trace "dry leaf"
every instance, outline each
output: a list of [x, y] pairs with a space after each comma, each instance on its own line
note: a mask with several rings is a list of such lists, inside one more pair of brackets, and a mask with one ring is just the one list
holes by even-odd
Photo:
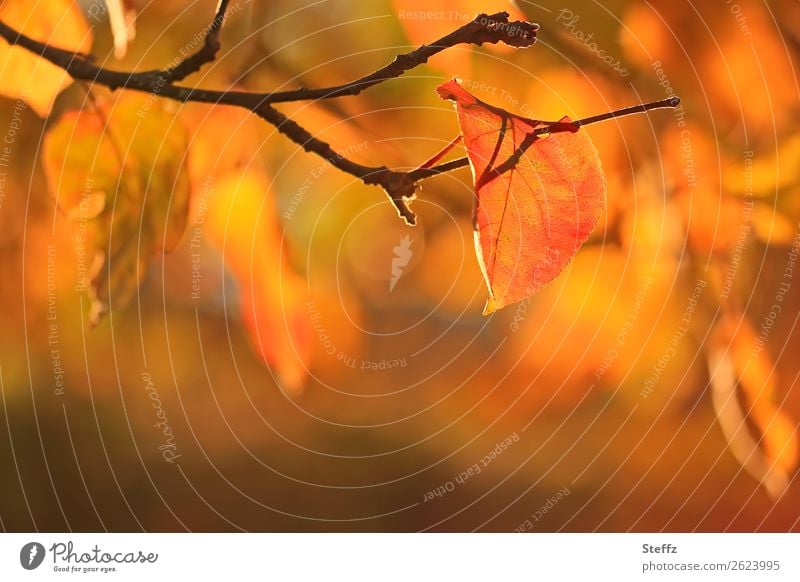
[[[452, 79], [438, 88], [440, 96], [456, 101], [460, 128], [475, 180], [476, 202], [474, 219], [476, 247], [479, 261], [489, 289], [489, 298], [483, 313], [487, 314], [532, 295], [556, 277], [566, 266], [597, 225], [605, 200], [605, 181], [597, 152], [588, 136], [565, 118], [558, 123], [544, 122], [516, 116], [478, 100]], [[533, 132], [547, 126], [552, 127], [548, 136], [536, 136]]]

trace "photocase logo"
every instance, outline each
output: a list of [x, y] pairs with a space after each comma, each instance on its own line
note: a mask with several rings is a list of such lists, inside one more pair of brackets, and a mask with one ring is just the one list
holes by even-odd
[[405, 235], [400, 240], [399, 244], [393, 248], [394, 254], [391, 265], [391, 277], [389, 285], [389, 291], [392, 292], [403, 273], [404, 268], [407, 266], [411, 259], [413, 254], [411, 247], [412, 242], [409, 236]]
[[20, 562], [23, 568], [27, 570], [33, 570], [40, 566], [45, 557], [45, 549], [42, 544], [35, 542], [29, 542], [23, 546], [20, 552]]

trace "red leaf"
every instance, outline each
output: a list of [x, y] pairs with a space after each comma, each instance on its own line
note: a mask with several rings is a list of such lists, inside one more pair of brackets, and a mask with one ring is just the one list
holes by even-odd
[[[489, 291], [484, 315], [521, 300], [535, 293], [552, 280], [563, 270], [597, 225], [605, 202], [605, 181], [597, 152], [588, 136], [566, 117], [559, 122], [546, 122], [520, 117], [482, 102], [468, 92], [455, 79], [438, 86], [439, 96], [455, 101], [461, 130], [475, 180], [476, 201], [474, 219], [476, 251]], [[550, 133], [537, 135], [545, 127]]]

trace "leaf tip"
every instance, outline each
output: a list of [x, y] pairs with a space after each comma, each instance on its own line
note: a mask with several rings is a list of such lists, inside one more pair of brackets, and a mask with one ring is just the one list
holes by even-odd
[[289, 397], [296, 397], [303, 393], [304, 389], [304, 376], [296, 370], [277, 370], [275, 376], [276, 382], [279, 388]]
[[88, 318], [90, 329], [95, 329], [101, 323], [108, 311], [107, 305], [101, 301], [96, 299], [92, 301]]
[[448, 100], [448, 99], [455, 100], [455, 93], [461, 89], [462, 81], [457, 77], [455, 77], [438, 85], [436, 89], [437, 93], [441, 99]]
[[488, 316], [495, 312], [498, 308], [498, 305], [494, 297], [490, 296], [487, 300], [482, 314], [485, 316]]

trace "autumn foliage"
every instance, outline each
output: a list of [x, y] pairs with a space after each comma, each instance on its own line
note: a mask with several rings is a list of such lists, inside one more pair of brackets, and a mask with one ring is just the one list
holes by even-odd
[[[558, 122], [544, 122], [523, 118], [481, 102], [453, 80], [437, 88], [441, 97], [455, 101], [462, 135], [475, 179], [475, 236], [480, 266], [489, 287], [489, 299], [484, 310], [486, 314], [526, 298], [538, 291], [561, 272], [597, 225], [605, 200], [605, 183], [598, 155], [590, 139], [566, 118]], [[534, 131], [547, 128], [548, 133], [537, 135]]]
[[[111, 482], [138, 492], [111, 512], [140, 503], [150, 529], [206, 528], [296, 529], [333, 527], [419, 529], [513, 529], [537, 502], [570, 483], [570, 500], [542, 521], [542, 529], [798, 529], [798, 378], [800, 249], [800, 103], [795, 73], [800, 62], [800, 16], [795, 2], [714, 4], [667, 1], [617, 3], [613, 13], [593, 2], [549, 12], [530, 3], [395, 0], [292, 9], [271, 2], [230, 2], [220, 24], [219, 50], [187, 77], [172, 81], [175, 64], [204, 50], [217, 4], [208, 0], [190, 8], [133, 0], [90, 8], [73, 0], [5, 1], [0, 8], [0, 91], [7, 150], [0, 150], [0, 249], [7, 272], [0, 284], [0, 311], [7, 339], [0, 339], [0, 377], [9, 410], [54, 438], [14, 434], [38, 483], [54, 482], [37, 455], [63, 459], [123, 459], [128, 474], [112, 472], [87, 485], [107, 492]], [[342, 85], [412, 59], [405, 56], [476, 21], [477, 35], [356, 91], [242, 107], [219, 103], [216, 93], [262, 96]], [[521, 437], [492, 467], [437, 506], [418, 496], [460, 473], [512, 433]], [[73, 77], [38, 51], [21, 46], [17, 32], [87, 66], [134, 75], [135, 84]], [[153, 429], [153, 386], [181, 451], [182, 474], [162, 468], [163, 431]], [[672, 109], [583, 125], [585, 119], [649, 101]], [[56, 467], [72, 497], [81, 498], [87, 483]], [[208, 512], [187, 518], [194, 494], [206, 496]], [[156, 481], [171, 506], [166, 512], [149, 488]], [[119, 528], [137, 528], [138, 515], [119, 518]], [[10, 519], [32, 528], [20, 510]], [[101, 527], [86, 510], [85, 528]]]

